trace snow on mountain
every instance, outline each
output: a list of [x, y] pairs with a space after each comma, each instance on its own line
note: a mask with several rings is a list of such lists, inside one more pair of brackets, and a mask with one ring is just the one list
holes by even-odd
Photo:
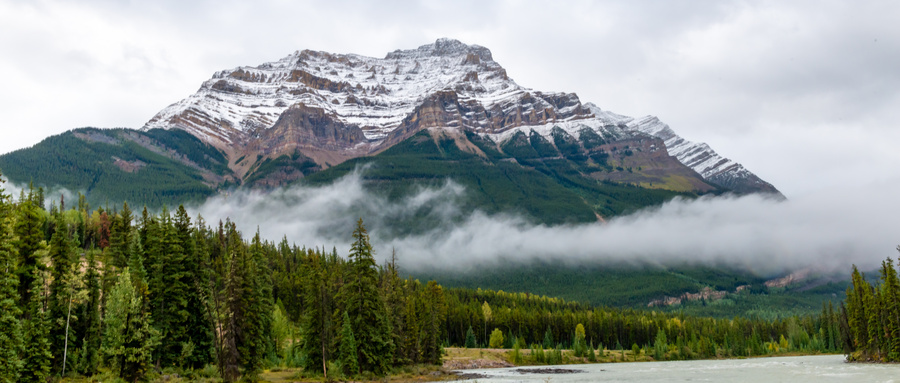
[[663, 139], [669, 154], [675, 157], [682, 163], [696, 171], [705, 179], [713, 183], [727, 188], [739, 193], [758, 192], [767, 192], [783, 197], [774, 186], [761, 179], [738, 163], [720, 155], [705, 143], [697, 143], [686, 140], [675, 133], [669, 126], [653, 116], [647, 116], [637, 120], [628, 121], [628, 126], [638, 131]]
[[539, 92], [518, 85], [494, 59], [487, 48], [450, 39], [441, 40], [409, 50], [396, 50], [381, 58], [305, 50], [257, 67], [243, 67], [217, 72], [194, 94], [161, 110], [143, 128], [183, 129], [226, 152], [232, 161], [250, 154], [272, 157], [299, 149], [321, 164], [334, 164], [350, 158], [370, 154], [401, 141], [425, 128], [438, 127], [464, 129], [488, 136], [500, 144], [520, 131], [549, 137], [556, 126], [576, 138], [585, 127], [608, 139], [628, 139], [647, 135], [664, 140], [669, 154], [710, 181], [737, 191], [777, 191], [738, 164], [720, 156], [704, 144], [694, 144], [679, 137], [666, 125], [651, 116], [640, 120], [602, 110], [593, 104], [582, 104], [576, 94]]

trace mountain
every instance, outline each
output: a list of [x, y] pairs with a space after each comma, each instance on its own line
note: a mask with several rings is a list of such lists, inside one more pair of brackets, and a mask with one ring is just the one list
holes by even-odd
[[221, 152], [182, 130], [149, 130], [80, 128], [48, 138], [33, 147], [22, 149], [0, 156], [0, 168], [4, 177], [23, 184], [32, 183], [52, 189], [59, 187], [84, 193], [92, 205], [110, 204], [117, 205], [126, 200], [136, 206], [145, 205], [156, 207], [203, 200], [216, 193], [217, 188], [237, 183], [227, 166], [227, 161]]
[[[477, 134], [503, 147], [520, 147], [524, 138], [537, 134], [557, 149], [560, 134], [564, 145], [581, 136], [598, 136], [594, 146], [577, 148], [586, 154], [609, 153], [622, 149], [649, 154], [610, 163], [611, 171], [590, 174], [594, 178], [673, 190], [703, 192], [724, 188], [739, 193], [779, 193], [776, 189], [731, 160], [720, 157], [706, 145], [683, 140], [653, 116], [638, 120], [601, 110], [593, 104], [583, 104], [575, 94], [540, 92], [517, 85], [486, 48], [443, 38], [413, 50], [396, 50], [381, 58], [303, 50], [278, 61], [215, 73], [195, 94], [160, 111], [143, 128], [183, 129], [222, 150], [229, 159], [229, 166], [238, 177], [248, 178], [259, 162], [289, 155], [312, 161], [324, 169], [353, 158], [376, 154], [428, 128], [454, 129]], [[275, 186], [303, 176], [299, 171], [264, 183]], [[652, 153], [664, 149], [675, 160]], [[263, 174], [251, 180], [268, 179]]]
[[546, 223], [593, 220], [657, 204], [673, 196], [723, 192], [779, 194], [775, 188], [736, 163], [720, 156], [706, 145], [687, 142], [655, 117], [636, 119], [605, 111], [590, 103], [582, 103], [576, 94], [537, 91], [518, 85], [485, 47], [443, 38], [413, 50], [396, 50], [381, 58], [303, 50], [277, 61], [217, 72], [192, 95], [161, 110], [138, 131], [82, 129], [51, 137], [35, 146], [0, 156], [0, 168], [11, 180], [84, 192], [93, 203], [126, 199], [133, 204], [163, 205], [198, 199], [235, 187], [270, 188], [300, 183], [327, 182], [365, 163], [385, 189], [397, 194], [412, 184], [454, 178], [472, 190], [471, 207], [488, 211], [521, 210]]

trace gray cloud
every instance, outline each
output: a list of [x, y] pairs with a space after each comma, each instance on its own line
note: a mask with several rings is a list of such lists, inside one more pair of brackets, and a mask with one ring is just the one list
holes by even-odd
[[[379, 258], [386, 259], [395, 249], [404, 266], [411, 269], [437, 267], [462, 270], [511, 262], [526, 263], [537, 260], [570, 263], [627, 263], [728, 265], [768, 275], [807, 268], [845, 273], [851, 263], [866, 268], [874, 267], [887, 256], [896, 256], [895, 248], [900, 242], [896, 229], [900, 223], [900, 203], [892, 191], [900, 186], [900, 178], [887, 184], [831, 191], [781, 202], [759, 196], [703, 198], [692, 200], [676, 199], [658, 207], [610, 220], [606, 223], [553, 226], [536, 225], [514, 215], [462, 214], [456, 206], [466, 191], [451, 182], [438, 189], [422, 189], [408, 199], [392, 202], [366, 192], [356, 173], [328, 186], [313, 188], [298, 187], [269, 194], [247, 192], [215, 198], [190, 210], [201, 214], [209, 223], [231, 217], [247, 235], [259, 229], [263, 237], [279, 241], [283, 236], [298, 245], [336, 247], [341, 255], [347, 253], [355, 220], [361, 216], [366, 222]], [[385, 231], [386, 223], [406, 220], [424, 212], [440, 222], [411, 235]]]

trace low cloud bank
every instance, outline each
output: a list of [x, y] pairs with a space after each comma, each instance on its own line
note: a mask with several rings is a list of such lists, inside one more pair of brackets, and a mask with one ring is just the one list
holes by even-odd
[[[537, 260], [575, 264], [586, 262], [725, 265], [769, 275], [806, 268], [829, 272], [846, 272], [851, 264], [874, 269], [885, 257], [897, 255], [895, 248], [900, 242], [900, 200], [896, 196], [900, 180], [878, 185], [812, 194], [781, 202], [755, 195], [739, 197], [705, 197], [693, 200], [676, 199], [662, 205], [603, 223], [553, 226], [537, 225], [514, 214], [487, 215], [480, 212], [465, 215], [459, 207], [466, 190], [450, 181], [438, 188], [424, 188], [399, 201], [393, 201], [367, 192], [358, 174], [352, 174], [330, 185], [321, 187], [297, 187], [269, 193], [245, 192], [215, 197], [192, 209], [211, 223], [231, 218], [247, 236], [258, 229], [263, 237], [278, 241], [285, 235], [289, 242], [310, 247], [337, 247], [339, 254], [347, 254], [356, 218], [364, 218], [379, 259], [387, 259], [395, 249], [403, 266], [409, 269], [433, 267], [463, 270], [512, 262], [525, 263]], [[410, 234], [392, 228], [392, 223], [408, 221], [413, 218], [432, 223]]]

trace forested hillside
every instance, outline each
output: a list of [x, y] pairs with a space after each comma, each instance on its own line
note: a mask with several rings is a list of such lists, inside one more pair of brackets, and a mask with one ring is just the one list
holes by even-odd
[[0, 156], [0, 169], [9, 179], [21, 184], [32, 184], [48, 188], [63, 188], [84, 194], [90, 204], [97, 206], [108, 202], [119, 203], [126, 201], [136, 205], [158, 208], [165, 204], [172, 206], [193, 201], [201, 201], [216, 192], [217, 187], [226, 187], [229, 181], [227, 161], [221, 152], [183, 131], [154, 129], [144, 132], [127, 129], [103, 129], [81, 128], [48, 138], [30, 148], [22, 149]]
[[[517, 156], [501, 153], [495, 143], [471, 133], [463, 137], [450, 137], [425, 130], [375, 156], [351, 160], [303, 179], [301, 184], [314, 185], [327, 184], [357, 169], [363, 169], [362, 176], [371, 190], [399, 199], [410, 194], [417, 186], [439, 186], [449, 179], [466, 188], [463, 209], [469, 212], [479, 210], [490, 214], [502, 212], [519, 213], [540, 223], [553, 224], [597, 221], [597, 216], [615, 216], [665, 202], [675, 196], [690, 196], [694, 194], [658, 189], [648, 189], [614, 182], [594, 180], [584, 175], [592, 166], [595, 170], [604, 169], [597, 162], [574, 152], [567, 158], [560, 157], [559, 152], [549, 153], [547, 160], [531, 152], [535, 150], [528, 144], [528, 150], [507, 150]], [[461, 150], [460, 145], [468, 146], [470, 150]], [[533, 143], [542, 149], [540, 140]]]
[[[537, 261], [529, 264], [508, 263], [495, 268], [482, 268], [474, 270], [419, 269], [414, 274], [419, 278], [436, 280], [447, 287], [478, 288], [545, 295], [592, 305], [685, 313], [695, 315], [728, 318], [739, 316], [771, 319], [819, 313], [823, 304], [842, 300], [848, 283], [844, 280], [832, 280], [831, 276], [799, 282], [795, 285], [779, 287], [766, 285], [767, 279], [749, 272], [722, 266], [715, 268], [698, 265], [665, 266], [646, 264], [614, 264], [586, 261], [573, 265]], [[681, 299], [676, 303], [665, 304], [665, 299], [682, 297], [686, 294], [695, 294], [689, 299]], [[698, 296], [708, 291], [707, 297]]]
[[599, 348], [641, 350], [657, 360], [756, 355], [798, 351], [810, 353], [835, 350], [841, 318], [828, 306], [819, 317], [794, 317], [772, 321], [740, 318], [721, 320], [655, 312], [599, 308], [543, 296], [465, 289], [445, 289], [434, 281], [424, 283], [403, 276], [395, 261], [376, 266], [363, 220], [347, 231], [354, 241], [345, 259], [336, 249], [303, 248], [284, 240], [276, 243], [264, 240], [257, 234], [247, 241], [231, 221], [208, 224], [200, 217], [192, 219], [183, 207], [157, 214], [134, 214], [127, 204], [113, 210], [91, 209], [83, 199], [74, 205], [52, 202], [46, 211], [40, 190], [30, 190], [15, 200], [0, 191], [0, 381], [43, 382], [50, 377], [92, 376], [105, 381], [117, 377], [131, 382], [173, 373], [192, 379], [255, 380], [266, 368], [299, 367], [298, 377], [325, 376], [329, 379], [355, 379], [388, 374], [402, 366], [419, 363], [441, 363], [443, 346], [489, 346], [533, 349], [540, 356], [545, 348], [554, 348], [553, 355], [563, 355], [563, 348], [573, 348], [575, 360]]

